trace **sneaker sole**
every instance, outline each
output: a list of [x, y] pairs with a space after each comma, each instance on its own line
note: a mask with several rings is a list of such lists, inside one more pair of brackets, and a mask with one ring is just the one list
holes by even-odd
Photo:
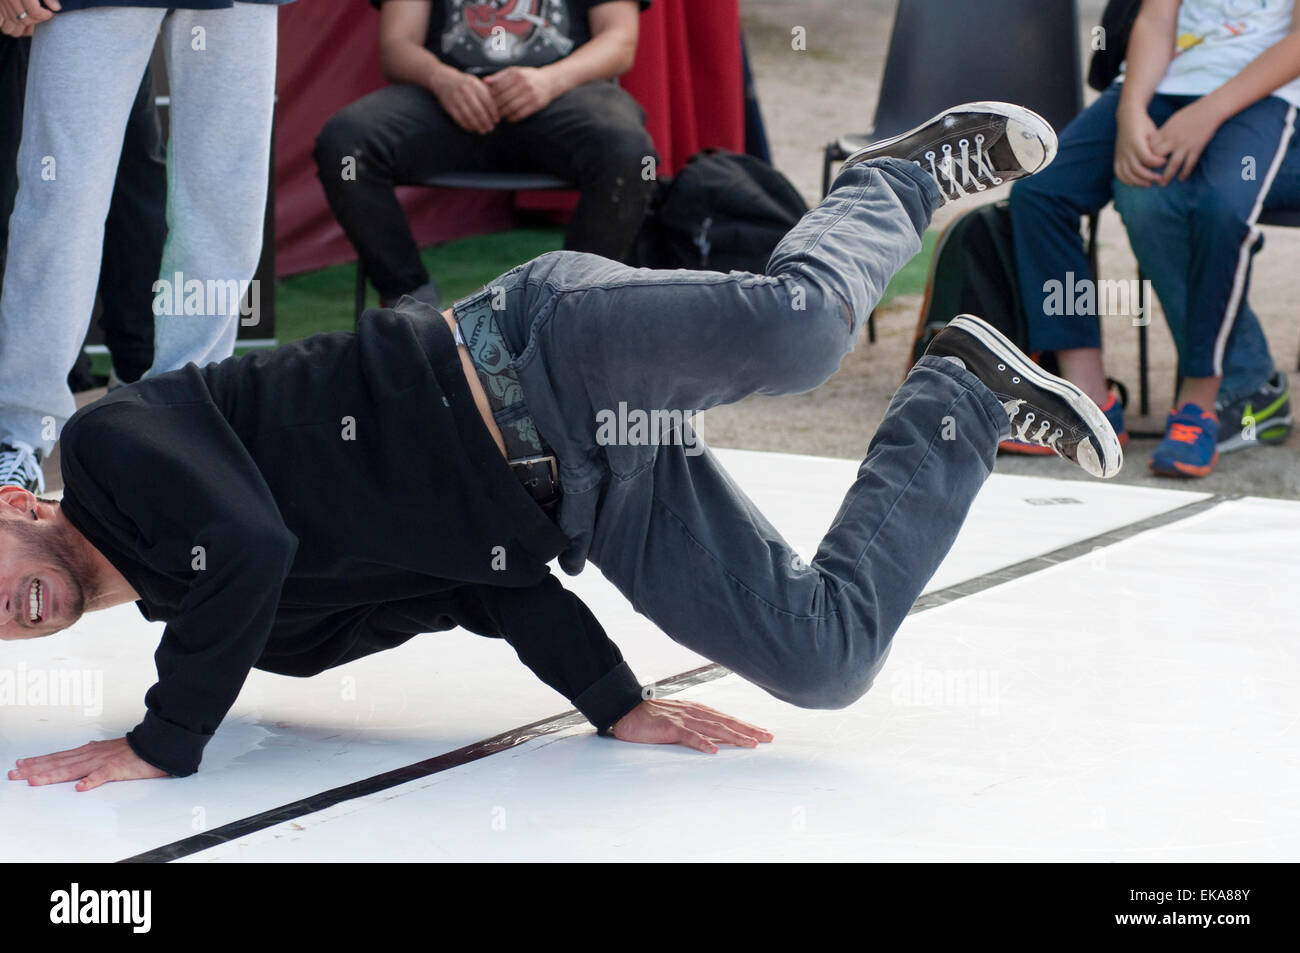
[[1048, 448], [1012, 440], [1006, 440], [999, 443], [998, 447], [999, 451], [1017, 455], [1040, 456], [1057, 456], [1056, 452]]
[[1262, 445], [1277, 445], [1285, 443], [1291, 432], [1291, 421], [1283, 423], [1272, 423], [1263, 427], [1257, 426], [1257, 437], [1253, 440], [1247, 440], [1238, 432], [1218, 443], [1216, 449], [1219, 454], [1235, 452], [1255, 446]]
[[[962, 104], [943, 110], [926, 122], [898, 135], [870, 144], [845, 160], [844, 168], [865, 160], [855, 158], [859, 154], [883, 149], [915, 134], [917, 130], [936, 123], [947, 115], [964, 112], [985, 112], [1020, 121], [1031, 120], [1030, 125], [1039, 124], [1042, 128], [1036, 133], [1044, 151], [1043, 161], [1031, 170], [1021, 162], [1025, 177], [1035, 174], [1051, 164], [1057, 153], [1058, 139], [1054, 128], [1041, 115], [1030, 109], [1012, 104], [992, 101], [981, 101]], [[1012, 148], [1019, 162], [1021, 157], [1013, 141]]]
[[1173, 461], [1167, 466], [1160, 464], [1153, 460], [1149, 462], [1149, 470], [1158, 475], [1176, 477], [1194, 477], [1199, 478], [1208, 476], [1216, 464], [1219, 456], [1216, 452], [1208, 465], [1200, 466]]
[[[1013, 439], [999, 442], [998, 451], [1018, 455], [1049, 456], [1058, 456], [1055, 452], [1048, 448], [1036, 445], [1022, 443]], [[1121, 449], [1126, 449], [1130, 439], [1128, 431], [1116, 434]]]
[[1079, 464], [1087, 472], [1102, 479], [1109, 479], [1118, 474], [1123, 464], [1123, 451], [1118, 439], [1105, 415], [1091, 398], [1067, 380], [1048, 374], [1030, 360], [1007, 338], [984, 320], [973, 315], [963, 314], [954, 318], [946, 327], [959, 327], [980, 341], [1023, 378], [1063, 399], [1083, 420], [1098, 438], [1102, 452], [1102, 472], [1096, 473]]

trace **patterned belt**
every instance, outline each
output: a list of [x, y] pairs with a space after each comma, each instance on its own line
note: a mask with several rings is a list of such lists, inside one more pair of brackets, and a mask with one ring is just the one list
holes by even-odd
[[523, 391], [511, 362], [512, 357], [500, 331], [488, 296], [482, 296], [476, 301], [455, 306], [453, 313], [457, 323], [455, 338], [457, 344], [467, 348], [504, 442], [509, 465], [521, 483], [537, 503], [552, 517], [561, 496], [556, 457], [542, 439], [524, 401]]

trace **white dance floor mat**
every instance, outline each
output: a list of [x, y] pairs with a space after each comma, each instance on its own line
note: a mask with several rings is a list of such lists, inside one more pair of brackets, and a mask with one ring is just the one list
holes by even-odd
[[[354, 860], [1300, 860], [1294, 791], [1300, 790], [1300, 661], [1295, 646], [1295, 593], [1300, 591], [1300, 503], [1024, 477], [994, 476], [982, 492], [956, 545], [904, 625], [873, 691], [848, 710], [829, 712], [795, 710], [714, 666], [675, 684], [691, 697], [772, 730], [777, 740], [756, 750], [724, 749], [716, 756], [599, 739], [581, 719], [562, 719], [567, 702], [533, 677], [505, 643], [458, 632], [429, 634], [400, 648], [303, 681], [254, 672], [192, 778], [110, 784], [91, 792], [10, 782], [0, 785], [3, 860], [349, 861]], [[138, 723], [161, 629], [125, 607], [86, 617], [68, 634], [0, 651], [0, 757], [7, 762], [120, 735]], [[718, 451], [733, 475], [797, 549], [810, 558], [856, 471], [855, 462], [740, 451]], [[643, 682], [659, 681], [709, 666], [636, 615], [595, 569], [564, 581], [592, 606]], [[80, 697], [16, 698], [11, 689], [60, 679], [82, 686]]]

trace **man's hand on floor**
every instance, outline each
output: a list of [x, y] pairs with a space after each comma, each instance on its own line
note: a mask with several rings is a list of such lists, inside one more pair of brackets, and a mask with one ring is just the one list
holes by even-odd
[[78, 780], [77, 791], [88, 791], [106, 782], [167, 777], [167, 773], [158, 769], [139, 758], [129, 746], [125, 737], [106, 741], [92, 742], [77, 748], [39, 757], [20, 759], [16, 762], [17, 767], [8, 773], [9, 780], [25, 780], [32, 785], [41, 785]]
[[679, 744], [709, 753], [718, 752], [717, 743], [753, 748], [759, 744], [772, 741], [774, 736], [769, 732], [698, 703], [685, 700], [648, 699], [630, 711], [613, 726], [612, 735], [623, 741], [647, 744]]

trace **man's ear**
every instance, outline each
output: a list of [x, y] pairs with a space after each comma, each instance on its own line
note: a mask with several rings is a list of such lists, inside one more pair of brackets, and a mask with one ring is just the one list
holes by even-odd
[[22, 487], [11, 485], [0, 486], [0, 507], [8, 507], [25, 514], [32, 509], [36, 502], [36, 496]]

